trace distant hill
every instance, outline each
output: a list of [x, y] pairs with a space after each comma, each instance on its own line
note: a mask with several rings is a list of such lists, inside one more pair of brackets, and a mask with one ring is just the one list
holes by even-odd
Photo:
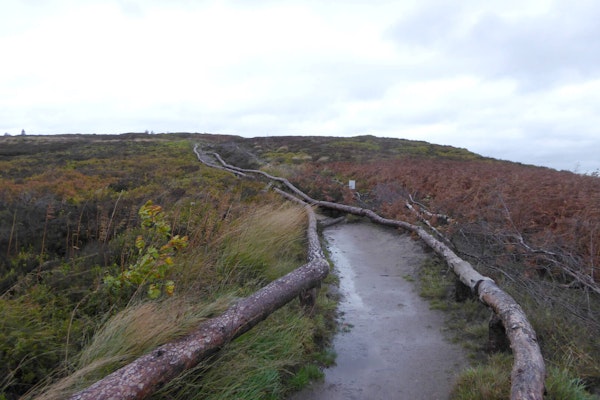
[[[284, 136], [245, 138], [227, 135], [182, 133], [162, 134], [129, 133], [118, 135], [0, 136], [0, 321], [0, 378], [0, 397], [15, 398], [40, 383], [56, 368], [75, 369], [77, 364], [67, 354], [78, 354], [109, 315], [129, 303], [129, 296], [102, 293], [104, 275], [118, 273], [137, 261], [136, 237], [141, 234], [139, 209], [149, 200], [162, 207], [173, 235], [188, 235], [191, 247], [181, 252], [183, 266], [203, 259], [205, 281], [194, 289], [207, 299], [223, 277], [226, 263], [244, 263], [245, 258], [220, 258], [229, 231], [260, 207], [276, 209], [284, 203], [277, 195], [263, 192], [264, 182], [240, 180], [228, 173], [204, 167], [192, 152], [193, 145], [219, 153], [228, 163], [247, 168], [259, 168], [287, 178], [312, 197], [372, 208], [384, 216], [424, 224], [425, 220], [448, 238], [457, 251], [511, 291], [529, 311], [544, 309], [544, 314], [533, 318], [550, 360], [571, 359], [574, 373], [590, 382], [600, 382], [600, 343], [588, 339], [600, 336], [600, 178], [551, 169], [490, 159], [463, 149], [417, 141], [369, 136], [346, 137]], [[259, 284], [273, 275], [248, 274], [232, 285]], [[570, 350], [554, 346], [567, 334], [581, 357], [574, 357]], [[421, 212], [422, 220], [405, 207], [407, 202]], [[185, 273], [178, 269], [171, 278], [186, 281]], [[288, 257], [300, 259], [301, 245]], [[356, 180], [356, 190], [349, 189], [348, 180]], [[22, 314], [31, 316], [24, 324]]]

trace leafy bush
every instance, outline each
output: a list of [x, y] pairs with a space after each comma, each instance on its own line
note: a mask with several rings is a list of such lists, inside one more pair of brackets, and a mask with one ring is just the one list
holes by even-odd
[[107, 275], [104, 279], [104, 283], [110, 288], [118, 290], [124, 285], [131, 285], [137, 288], [148, 284], [147, 292], [150, 299], [156, 299], [161, 295], [163, 290], [169, 296], [173, 295], [175, 284], [172, 280], [166, 279], [174, 263], [173, 256], [187, 246], [188, 238], [177, 235], [172, 235], [170, 226], [166, 220], [162, 207], [149, 201], [139, 209], [143, 234], [138, 236], [135, 241], [135, 247], [138, 252], [137, 261], [117, 276]]

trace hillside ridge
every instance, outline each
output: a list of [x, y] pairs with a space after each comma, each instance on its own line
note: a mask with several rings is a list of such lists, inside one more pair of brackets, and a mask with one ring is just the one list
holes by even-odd
[[[352, 138], [305, 136], [243, 138], [239, 136], [183, 133], [163, 134], [130, 133], [121, 135], [0, 136], [0, 318], [5, 322], [0, 332], [1, 372], [0, 390], [9, 400], [36, 388], [52, 374], [78, 368], [78, 356], [100, 325], [129, 303], [132, 295], [144, 295], [148, 287], [105, 291], [104, 276], [117, 276], [144, 258], [136, 246], [137, 235], [149, 235], [143, 243], [160, 247], [159, 237], [140, 226], [140, 208], [150, 200], [161, 206], [172, 235], [189, 236], [190, 245], [178, 255], [167, 255], [174, 263], [164, 278], [175, 282], [176, 290], [195, 290], [207, 300], [227, 276], [233, 286], [259, 283], [277, 276], [271, 266], [275, 259], [258, 260], [228, 248], [244, 220], [255, 221], [255, 210], [279, 210], [282, 200], [263, 191], [264, 183], [240, 180], [225, 171], [214, 171], [201, 165], [192, 151], [194, 145], [220, 153], [228, 163], [285, 177], [312, 197], [373, 209], [386, 217], [422, 224], [406, 207], [407, 201], [427, 218], [429, 223], [449, 238], [456, 251], [509, 291], [524, 308], [540, 337], [544, 356], [549, 366], [564, 369], [590, 387], [600, 387], [600, 345], [588, 338], [600, 336], [600, 302], [598, 293], [600, 250], [600, 178], [487, 158], [461, 149], [408, 140], [361, 136]], [[302, 245], [283, 245], [279, 260], [301, 258]], [[183, 278], [187, 267], [195, 271], [203, 282]], [[257, 267], [239, 271], [229, 268], [240, 263]], [[356, 191], [347, 187], [350, 179], [356, 180]], [[322, 327], [314, 327], [317, 337]]]

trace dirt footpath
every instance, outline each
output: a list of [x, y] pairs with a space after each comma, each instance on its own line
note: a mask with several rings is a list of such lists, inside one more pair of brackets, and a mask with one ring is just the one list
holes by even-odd
[[341, 280], [340, 285], [342, 300], [340, 306], [342, 329], [334, 341], [334, 348], [337, 354], [337, 365], [325, 370], [325, 381], [294, 395], [292, 400], [343, 399], [447, 399], [455, 376], [466, 364], [462, 348], [447, 342], [441, 332], [444, 320], [444, 313], [429, 309], [428, 303], [419, 297], [415, 284], [404, 278], [414, 274], [426, 256], [420, 246], [407, 235], [399, 235], [397, 231], [366, 223], [339, 225], [325, 230], [331, 256]]

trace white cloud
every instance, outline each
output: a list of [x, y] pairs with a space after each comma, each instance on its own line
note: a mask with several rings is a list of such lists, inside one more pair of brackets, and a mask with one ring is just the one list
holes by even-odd
[[593, 171], [600, 166], [592, 149], [600, 149], [599, 123], [600, 87], [599, 6], [591, 0], [581, 2], [518, 0], [490, 3], [475, 1], [350, 1], [342, 3], [292, 0], [257, 2], [248, 1], [74, 0], [7, 0], [0, 15], [0, 47], [4, 56], [0, 78], [0, 131], [40, 133], [88, 132], [113, 133], [148, 130], [229, 133], [249, 136], [283, 134], [314, 134], [346, 136], [365, 133], [408, 138], [459, 146], [493, 157], [569, 169], [579, 164], [582, 171]]

